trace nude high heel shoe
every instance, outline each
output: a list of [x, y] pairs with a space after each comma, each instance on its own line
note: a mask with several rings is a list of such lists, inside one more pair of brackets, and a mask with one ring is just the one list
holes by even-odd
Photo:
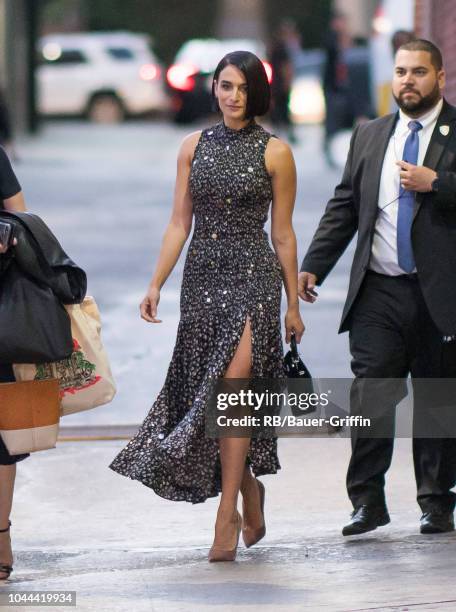
[[259, 528], [255, 529], [247, 526], [242, 526], [242, 535], [245, 546], [248, 548], [254, 545], [264, 537], [266, 533], [266, 529], [264, 515], [265, 488], [262, 482], [256, 479], [258, 485], [260, 496], [260, 500], [261, 512], [263, 519], [263, 525]]
[[208, 556], [208, 562], [215, 562], [234, 561], [236, 557], [237, 550], [242, 523], [242, 518], [238, 511], [236, 514], [236, 531], [234, 543], [234, 546], [228, 550], [222, 549], [213, 545], [210, 550]]
[[[13, 567], [7, 564], [4, 564], [0, 563], [0, 573], [2, 574], [6, 574], [6, 576], [0, 576], [0, 583], [2, 583], [6, 582], [9, 578], [13, 570]], [[5, 533], [9, 531], [11, 526], [11, 521], [9, 521], [8, 527], [5, 529], [0, 530], [0, 533]]]

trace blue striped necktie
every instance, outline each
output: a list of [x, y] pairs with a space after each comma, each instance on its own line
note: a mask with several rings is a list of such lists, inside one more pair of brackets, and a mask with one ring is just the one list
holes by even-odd
[[[415, 192], [405, 190], [400, 185], [397, 224], [397, 253], [399, 266], [407, 273], [411, 273], [415, 267], [411, 236], [411, 230], [413, 219], [415, 196]], [[419, 140], [418, 131], [422, 129], [422, 124], [417, 121], [410, 121], [408, 125], [410, 132], [405, 142], [403, 154], [403, 160], [415, 165], [417, 164], [419, 148]]]

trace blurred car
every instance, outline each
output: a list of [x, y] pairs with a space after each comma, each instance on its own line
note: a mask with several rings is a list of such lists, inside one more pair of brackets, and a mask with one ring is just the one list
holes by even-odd
[[193, 39], [185, 42], [176, 55], [174, 62], [167, 71], [167, 81], [171, 94], [174, 119], [177, 123], [189, 123], [210, 113], [212, 109], [211, 93], [213, 74], [220, 60], [228, 53], [238, 50], [250, 51], [263, 60], [270, 82], [272, 77], [272, 70], [270, 66], [265, 60], [266, 54], [264, 45], [256, 40], [246, 39]]
[[[296, 59], [295, 66], [295, 74], [291, 88], [289, 105], [293, 122], [298, 123], [320, 123], [324, 120], [326, 111], [322, 82], [322, 77], [325, 58], [325, 52], [319, 49], [302, 51]], [[344, 60], [347, 66], [350, 89], [348, 103], [355, 117], [372, 117], [370, 65], [370, 53], [367, 46], [354, 46], [344, 51]]]
[[290, 93], [289, 105], [292, 121], [297, 124], [310, 123], [319, 123], [323, 121], [325, 114], [325, 104], [322, 86], [322, 72], [324, 61], [324, 52], [321, 50], [311, 50], [307, 51], [302, 51], [295, 57], [295, 72]]
[[114, 33], [87, 33], [48, 35], [39, 40], [39, 62], [37, 70], [38, 100], [38, 112], [42, 115], [84, 115], [97, 122], [119, 122], [129, 115], [137, 115], [152, 111], [169, 111], [169, 100], [165, 90], [163, 68], [150, 48], [148, 36], [124, 32]]

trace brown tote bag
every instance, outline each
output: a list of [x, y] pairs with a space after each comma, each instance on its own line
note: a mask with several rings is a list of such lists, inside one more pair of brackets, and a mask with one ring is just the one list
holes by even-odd
[[13, 455], [49, 449], [56, 447], [60, 415], [59, 382], [55, 379], [50, 380], [4, 383], [0, 383], [0, 434], [9, 453]]

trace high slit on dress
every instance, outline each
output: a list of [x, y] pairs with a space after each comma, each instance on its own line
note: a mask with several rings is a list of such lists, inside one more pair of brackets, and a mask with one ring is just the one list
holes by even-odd
[[[267, 219], [272, 196], [271, 180], [265, 167], [264, 154], [270, 134], [253, 121], [241, 130], [229, 129], [223, 122], [203, 131], [195, 151], [189, 181], [195, 220], [194, 230], [185, 261], [180, 301], [180, 318], [174, 350], [163, 387], [138, 432], [109, 466], [118, 473], [141, 482], [164, 498], [198, 503], [221, 492], [221, 476], [218, 441], [205, 436], [205, 412], [214, 379], [222, 378], [234, 356], [246, 324], [250, 319], [251, 339], [252, 377], [280, 378], [284, 376], [280, 313], [282, 281], [281, 267], [263, 228]], [[256, 476], [273, 473], [280, 469], [276, 438], [253, 438], [251, 442], [247, 460]]]

